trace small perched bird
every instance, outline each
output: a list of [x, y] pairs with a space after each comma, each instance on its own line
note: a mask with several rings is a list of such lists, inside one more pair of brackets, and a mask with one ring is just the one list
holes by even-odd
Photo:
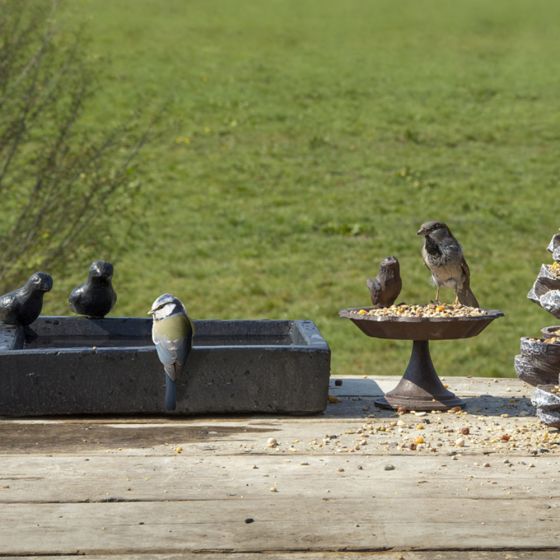
[[53, 279], [49, 274], [42, 272], [35, 272], [28, 280], [23, 287], [17, 289], [4, 295], [0, 296], [0, 321], [5, 323], [26, 326], [30, 324], [36, 320], [41, 312], [44, 294], [52, 289], [53, 283]]
[[400, 275], [400, 267], [399, 262], [396, 257], [390, 256], [381, 261], [379, 271], [375, 279], [367, 278], [367, 286], [370, 292], [372, 304], [377, 307], [388, 307], [392, 305], [399, 295], [402, 287], [402, 281]]
[[424, 235], [424, 244], [422, 248], [422, 256], [425, 264], [432, 274], [432, 278], [436, 288], [436, 302], [439, 301], [439, 287], [445, 287], [454, 289], [456, 296], [455, 302], [466, 306], [479, 307], [477, 300], [470, 288], [470, 272], [460, 244], [454, 237], [446, 224], [435, 221], [423, 223], [416, 235]]
[[176, 410], [176, 378], [181, 373], [192, 347], [192, 340], [194, 333], [194, 328], [181, 301], [170, 294], [163, 294], [155, 300], [149, 312], [153, 317], [152, 334], [152, 339], [156, 347], [158, 357], [164, 367], [166, 384], [165, 404], [166, 410]]
[[86, 282], [72, 290], [68, 300], [72, 309], [78, 314], [87, 316], [93, 318], [103, 318], [113, 307], [116, 301], [117, 297], [112, 285], [113, 267], [111, 263], [101, 260], [97, 260], [91, 264]]

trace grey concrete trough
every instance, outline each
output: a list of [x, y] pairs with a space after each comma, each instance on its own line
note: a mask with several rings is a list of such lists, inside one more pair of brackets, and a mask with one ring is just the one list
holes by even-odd
[[[26, 416], [104, 414], [159, 414], [164, 412], [164, 373], [151, 340], [151, 318], [109, 318], [97, 320], [74, 317], [45, 317], [30, 325], [37, 337], [23, 337], [20, 330], [0, 325], [0, 416]], [[330, 367], [330, 349], [312, 321], [282, 321], [262, 320], [216, 321], [195, 321], [194, 345], [183, 375], [177, 382], [177, 409], [172, 414], [186, 415], [246, 413], [314, 414], [322, 412], [327, 404]]]

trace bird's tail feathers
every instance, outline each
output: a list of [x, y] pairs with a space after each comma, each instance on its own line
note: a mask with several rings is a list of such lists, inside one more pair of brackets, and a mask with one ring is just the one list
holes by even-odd
[[479, 308], [480, 306], [474, 294], [471, 289], [467, 287], [457, 292], [457, 296], [460, 304], [471, 307]]
[[165, 407], [167, 411], [172, 411], [176, 409], [176, 381], [174, 380], [166, 374], [165, 377], [166, 384], [165, 397]]

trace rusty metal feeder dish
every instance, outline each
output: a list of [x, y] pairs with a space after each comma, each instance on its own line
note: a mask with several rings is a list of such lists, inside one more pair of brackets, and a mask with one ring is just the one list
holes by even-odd
[[429, 340], [446, 340], [468, 338], [478, 335], [493, 320], [504, 315], [499, 310], [484, 310], [486, 314], [479, 316], [449, 317], [378, 316], [358, 315], [358, 310], [370, 311], [371, 307], [342, 309], [339, 313], [340, 317], [349, 319], [368, 336], [379, 338], [414, 341], [408, 365], [398, 385], [382, 398], [375, 401], [376, 405], [383, 408], [396, 409], [400, 407], [417, 411], [446, 410], [457, 406], [464, 407], [465, 402], [443, 386], [432, 362], [429, 349]]

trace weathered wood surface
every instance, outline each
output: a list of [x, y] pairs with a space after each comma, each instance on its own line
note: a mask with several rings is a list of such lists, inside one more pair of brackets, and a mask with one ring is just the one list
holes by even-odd
[[[188, 559], [199, 560], [224, 560], [224, 558], [232, 558], [238, 560], [451, 560], [556, 560], [555, 551], [520, 551], [516, 550], [496, 551], [454, 551], [424, 551], [366, 552], [284, 552], [280, 553], [272, 552], [246, 553], [194, 553], [146, 554], [106, 555], [86, 555], [87, 560], [118, 560], [126, 558], [128, 560], [182, 560]], [[20, 560], [24, 558], [28, 560], [45, 560], [45, 556], [36, 556], [14, 557], [1, 557], [10, 560]], [[77, 555], [55, 555], [56, 560], [76, 560]]]
[[148, 418], [93, 418], [0, 420], [0, 557], [74, 557], [78, 554], [98, 559], [138, 558], [215, 560], [229, 556], [251, 560], [356, 559], [367, 558], [418, 560], [451, 557], [458, 560], [550, 558], [560, 554], [560, 436], [537, 421], [530, 403], [531, 388], [517, 380], [447, 379], [451, 389], [468, 400], [466, 413], [396, 415], [373, 407], [373, 400], [398, 381], [393, 378], [343, 378], [342, 386], [332, 386], [333, 402], [323, 416], [296, 418], [255, 417], [178, 419]]

